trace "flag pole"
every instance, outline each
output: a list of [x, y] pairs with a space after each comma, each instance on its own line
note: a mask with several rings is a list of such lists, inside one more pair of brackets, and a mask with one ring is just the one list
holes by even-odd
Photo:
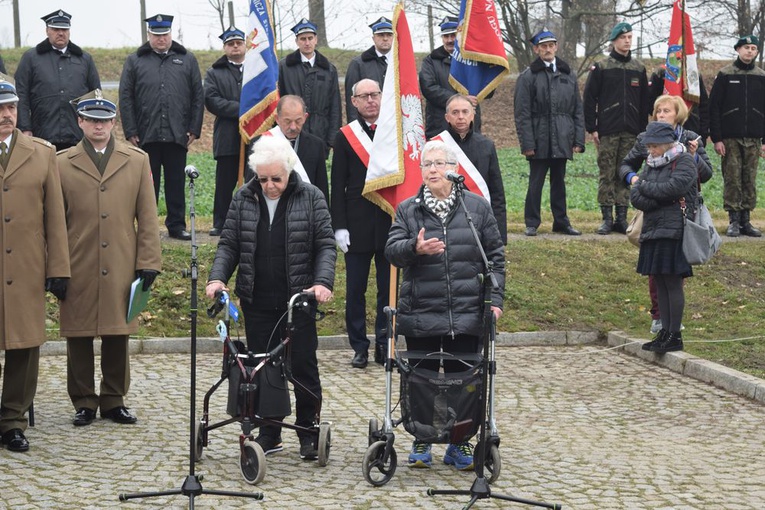
[[239, 164], [238, 169], [238, 174], [237, 187], [242, 187], [243, 183], [244, 175], [244, 169], [245, 163], [244, 159], [245, 153], [245, 142], [243, 138], [240, 138]]

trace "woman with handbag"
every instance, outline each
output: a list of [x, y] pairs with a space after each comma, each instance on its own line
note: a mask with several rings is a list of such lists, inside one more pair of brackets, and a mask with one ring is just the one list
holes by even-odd
[[[684, 145], [689, 153], [693, 156], [697, 167], [699, 184], [709, 181], [713, 174], [712, 165], [704, 148], [702, 139], [695, 132], [684, 129], [683, 125], [689, 117], [689, 111], [683, 99], [677, 96], [663, 95], [654, 101], [653, 120], [667, 123], [672, 125], [678, 137], [678, 141]], [[637, 136], [635, 144], [623, 161], [620, 170], [620, 176], [629, 188], [637, 176], [648, 155], [648, 151], [643, 141], [644, 132]], [[657, 292], [654, 278], [649, 275], [649, 293], [651, 301], [651, 310], [652, 321], [650, 332], [656, 335], [662, 328], [662, 321], [658, 305]]]
[[644, 345], [645, 349], [661, 354], [684, 349], [680, 330], [684, 308], [683, 279], [692, 275], [692, 269], [685, 257], [682, 246], [684, 223], [684, 212], [692, 218], [698, 203], [698, 171], [694, 158], [677, 139], [677, 134], [672, 125], [661, 122], [650, 122], [642, 136], [642, 142], [648, 150], [645, 168], [633, 179], [630, 195], [632, 205], [644, 213], [637, 270], [640, 274], [653, 276], [657, 287], [658, 304], [661, 315], [663, 327], [652, 341]]

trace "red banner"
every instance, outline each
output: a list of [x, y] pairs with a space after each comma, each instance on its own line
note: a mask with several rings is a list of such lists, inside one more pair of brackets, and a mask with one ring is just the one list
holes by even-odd
[[665, 94], [683, 97], [689, 107], [699, 102], [700, 92], [699, 76], [690, 18], [685, 9], [685, 0], [677, 0], [674, 4], [669, 37], [667, 58], [664, 66], [665, 70], [664, 89]]

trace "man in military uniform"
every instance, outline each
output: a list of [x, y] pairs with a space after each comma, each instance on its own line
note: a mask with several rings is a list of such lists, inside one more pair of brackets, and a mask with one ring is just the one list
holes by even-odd
[[750, 212], [756, 207], [756, 175], [760, 156], [765, 157], [765, 116], [765, 71], [755, 65], [755, 59], [758, 53], [759, 39], [752, 34], [740, 38], [734, 46], [738, 56], [734, 62], [720, 70], [712, 86], [710, 97], [710, 132], [715, 151], [722, 157], [723, 191], [723, 205], [729, 216], [728, 236], [737, 237], [742, 234], [753, 237], [761, 237], [761, 231], [750, 223]]
[[82, 133], [77, 125], [77, 119], [69, 101], [101, 86], [99, 76], [92, 57], [70, 41], [71, 15], [61, 9], [42, 17], [46, 25], [47, 38], [22, 56], [15, 74], [16, 85], [19, 97], [18, 116], [18, 128], [27, 135], [42, 138], [54, 144], [58, 150], [73, 146], [81, 139]]
[[[426, 137], [430, 139], [447, 128], [447, 123], [445, 119], [445, 109], [447, 100], [458, 92], [449, 83], [449, 78], [452, 54], [455, 46], [458, 18], [447, 16], [439, 24], [441, 37], [443, 45], [437, 48], [423, 59], [419, 75], [420, 88], [423, 96], [426, 100], [426, 117], [425, 121]], [[467, 96], [475, 110], [473, 129], [477, 132], [481, 132], [481, 111], [476, 96]]]
[[306, 131], [324, 140], [328, 152], [342, 123], [340, 94], [337, 69], [326, 57], [316, 50], [318, 42], [316, 25], [304, 18], [291, 29], [295, 34], [298, 50], [288, 55], [279, 62], [279, 73], [278, 86], [280, 95], [296, 95], [301, 97], [305, 103], [309, 115], [304, 127]]
[[[72, 276], [67, 299], [60, 304], [60, 334], [67, 339], [67, 391], [76, 411], [73, 422], [75, 426], [90, 425], [100, 407], [101, 416], [121, 424], [135, 423], [137, 418], [126, 409], [124, 399], [130, 386], [129, 334], [138, 332], [137, 318], [127, 323], [128, 299], [132, 281], [139, 277], [144, 290], [148, 290], [160, 270], [161, 253], [156, 205], [147, 154], [134, 146], [115, 141], [112, 132], [115, 124], [116, 104], [103, 98], [99, 89], [73, 101], [84, 137], [75, 147], [60, 152], [57, 156], [66, 211]], [[94, 336], [101, 336], [101, 385], [98, 393], [94, 384]]]
[[208, 234], [212, 236], [220, 236], [238, 178], [240, 163], [241, 137], [239, 131], [239, 112], [244, 60], [246, 51], [244, 32], [232, 26], [219, 36], [223, 43], [224, 54], [207, 71], [204, 82], [205, 104], [209, 112], [216, 116], [213, 134], [213, 154], [216, 161], [216, 179], [213, 212], [213, 227]]
[[70, 275], [64, 205], [56, 160], [55, 148], [48, 142], [38, 138], [29, 137], [16, 128], [18, 98], [15, 87], [4, 76], [0, 76], [0, 181], [3, 191], [0, 195], [0, 216], [4, 219], [0, 241], [0, 282], [0, 350], [5, 350], [5, 359], [0, 406], [0, 429], [1, 441], [9, 451], [20, 452], [29, 450], [29, 443], [24, 434], [28, 424], [26, 414], [32, 403], [37, 387], [40, 347], [46, 341], [45, 322], [45, 291], [49, 290], [60, 299], [66, 299], [67, 283]]
[[345, 78], [345, 95], [347, 119], [349, 123], [358, 118], [358, 113], [352, 102], [352, 86], [363, 78], [371, 79], [383, 86], [388, 65], [387, 56], [393, 45], [393, 30], [391, 20], [385, 17], [381, 17], [369, 26], [372, 30], [373, 46], [351, 60]]
[[[617, 24], [609, 34], [613, 48], [608, 57], [594, 64], [590, 70], [583, 94], [585, 129], [592, 135], [598, 151], [599, 182], [598, 189], [598, 200], [602, 214], [603, 222], [597, 230], [597, 234], [606, 235], [613, 231], [626, 234], [629, 191], [620, 180], [618, 170], [622, 161], [634, 144], [637, 135], [645, 129], [651, 108], [648, 101], [648, 85], [645, 66], [631, 56], [632, 26], [623, 22]], [[612, 214], [616, 205], [616, 221]]]
[[119, 106], [125, 138], [136, 147], [140, 147], [148, 153], [154, 182], [155, 196], [158, 202], [163, 167], [165, 181], [164, 186], [167, 214], [165, 222], [170, 237], [183, 240], [191, 240], [191, 234], [186, 231], [185, 210], [185, 169], [188, 147], [200, 136], [204, 110], [204, 91], [198, 64], [194, 55], [183, 46], [172, 40], [172, 16], [159, 14], [146, 19], [148, 26], [148, 41], [126, 59], [121, 76], [119, 94]]

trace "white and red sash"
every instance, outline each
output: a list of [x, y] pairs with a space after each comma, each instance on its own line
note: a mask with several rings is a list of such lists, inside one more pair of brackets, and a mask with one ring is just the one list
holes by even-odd
[[[293, 147], [289, 147], [295, 156], [296, 160], [295, 164], [293, 166], [293, 171], [298, 174], [302, 181], [307, 183], [311, 183], [306, 171]], [[287, 140], [286, 136], [282, 132], [278, 125], [266, 132], [261, 136], [271, 136], [282, 139]]]
[[458, 172], [465, 177], [465, 185], [469, 190], [481, 195], [488, 201], [491, 201], [490, 193], [486, 182], [476, 167], [464, 153], [448, 131], [445, 130], [431, 139], [441, 141], [445, 144], [457, 155], [458, 163]]
[[369, 165], [370, 155], [374, 143], [373, 141], [362, 127], [359, 120], [357, 119], [344, 126], [340, 129], [348, 141], [352, 149], [366, 167]]

